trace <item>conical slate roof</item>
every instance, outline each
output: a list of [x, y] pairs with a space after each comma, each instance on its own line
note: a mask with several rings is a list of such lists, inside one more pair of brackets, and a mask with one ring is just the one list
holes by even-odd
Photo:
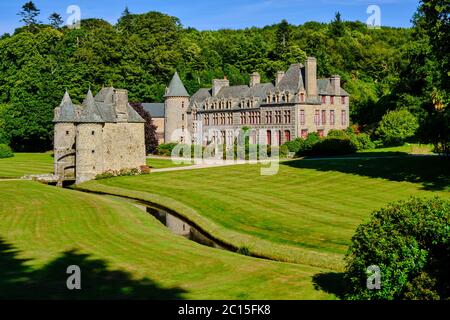
[[189, 97], [189, 95], [180, 78], [177, 72], [176, 71], [170, 83], [168, 88], [166, 89], [166, 93], [164, 97]]
[[76, 120], [76, 115], [75, 108], [67, 91], [66, 91], [60, 105], [60, 111], [58, 117], [54, 118], [54, 122], [75, 122]]
[[82, 105], [83, 105], [84, 108], [81, 115], [80, 120], [80, 122], [95, 123], [102, 123], [104, 122], [98, 109], [96, 104], [92, 93], [90, 88]]

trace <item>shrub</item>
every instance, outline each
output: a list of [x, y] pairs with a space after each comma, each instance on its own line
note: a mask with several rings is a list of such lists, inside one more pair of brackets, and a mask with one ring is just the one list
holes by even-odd
[[360, 150], [373, 149], [375, 148], [375, 144], [373, 143], [368, 135], [364, 133], [354, 133], [356, 132], [354, 128], [350, 127], [345, 130], [330, 130], [327, 137], [345, 138], [350, 140], [354, 145], [358, 151]]
[[296, 156], [301, 156], [310, 155], [312, 151], [314, 145], [321, 141], [321, 140], [320, 136], [316, 133], [309, 133], [306, 139], [304, 139], [299, 150], [297, 151]]
[[167, 143], [163, 144], [160, 144], [156, 149], [156, 153], [157, 155], [166, 156], [171, 156], [173, 150], [177, 145], [177, 143]]
[[297, 153], [302, 147], [303, 143], [303, 139], [299, 138], [297, 138], [291, 141], [286, 142], [284, 145], [288, 148], [289, 152]]
[[312, 149], [311, 153], [314, 155], [342, 155], [354, 153], [357, 151], [357, 147], [351, 140], [347, 138], [337, 137], [329, 137], [315, 144]]
[[391, 111], [384, 115], [377, 128], [376, 133], [380, 138], [385, 146], [401, 145], [408, 139], [414, 136], [419, 126], [417, 118], [406, 109], [401, 109], [396, 111]]
[[[373, 213], [369, 222], [360, 225], [357, 229], [346, 257], [346, 272], [345, 277], [349, 285], [348, 299], [448, 299], [450, 295], [450, 275], [448, 271], [450, 267], [450, 201], [436, 197], [429, 199], [413, 198], [391, 204], [384, 208]], [[377, 290], [367, 290], [367, 266], [376, 265], [380, 268], [381, 276], [381, 288]]]
[[375, 149], [375, 143], [371, 141], [370, 136], [364, 133], [359, 133], [361, 134], [356, 135], [356, 137], [358, 145], [358, 151], [360, 150]]
[[9, 146], [5, 144], [0, 144], [0, 159], [3, 158], [9, 158], [14, 156], [14, 154]]

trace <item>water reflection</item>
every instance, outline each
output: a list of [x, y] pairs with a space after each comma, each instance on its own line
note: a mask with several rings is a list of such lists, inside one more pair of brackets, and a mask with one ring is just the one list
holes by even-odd
[[144, 204], [137, 204], [136, 206], [145, 211], [153, 216], [169, 229], [173, 233], [177, 235], [182, 236], [188, 239], [207, 246], [215, 248], [225, 249], [210, 237], [189, 224], [189, 223], [178, 217], [162, 209], [154, 207]]

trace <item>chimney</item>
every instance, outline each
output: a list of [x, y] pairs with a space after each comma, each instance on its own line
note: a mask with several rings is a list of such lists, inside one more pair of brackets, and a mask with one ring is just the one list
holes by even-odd
[[280, 82], [284, 76], [285, 74], [285, 72], [283, 71], [278, 71], [276, 77], [275, 85], [277, 86]]
[[250, 87], [254, 87], [255, 85], [260, 84], [260, 80], [261, 78], [259, 73], [257, 72], [255, 72], [250, 75]]
[[340, 81], [340, 76], [338, 75], [332, 75], [330, 79], [331, 83], [331, 86], [335, 95], [340, 95], [340, 90], [341, 86]]
[[215, 79], [213, 80], [212, 93], [213, 96], [216, 96], [220, 90], [224, 87], [228, 87], [229, 85], [229, 80], [225, 79]]
[[309, 97], [315, 97], [318, 95], [317, 88], [317, 65], [316, 58], [312, 57], [308, 57], [305, 63], [305, 76], [306, 92]]
[[120, 122], [124, 122], [128, 121], [128, 114], [127, 110], [128, 102], [128, 91], [124, 89], [114, 89], [114, 101], [115, 109], [117, 116], [117, 120]]

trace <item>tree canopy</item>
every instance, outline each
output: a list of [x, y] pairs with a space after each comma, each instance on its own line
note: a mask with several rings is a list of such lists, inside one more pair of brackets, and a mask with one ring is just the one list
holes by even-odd
[[128, 89], [130, 101], [141, 102], [161, 101], [167, 84], [177, 69], [190, 95], [202, 87], [210, 87], [212, 79], [227, 76], [232, 85], [247, 84], [251, 73], [258, 70], [263, 81], [273, 81], [278, 70], [286, 70], [291, 63], [302, 63], [307, 56], [316, 56], [319, 76], [341, 75], [343, 86], [351, 95], [351, 120], [361, 125], [377, 124], [386, 112], [400, 107], [408, 109], [420, 119], [431, 105], [431, 98], [425, 94], [433, 82], [428, 76], [432, 70], [439, 70], [439, 63], [428, 55], [431, 50], [428, 32], [419, 28], [392, 28], [370, 29], [361, 22], [344, 21], [339, 14], [331, 23], [308, 22], [302, 25], [291, 25], [286, 21], [262, 28], [250, 28], [239, 30], [200, 31], [182, 26], [178, 18], [157, 12], [134, 14], [126, 9], [115, 26], [101, 19], [82, 20], [80, 29], [61, 28], [57, 15], [51, 25], [38, 24], [39, 9], [31, 2], [23, 10], [25, 27], [17, 29], [13, 35], [4, 34], [0, 39], [0, 138], [9, 141], [15, 150], [39, 148], [44, 150], [51, 148], [52, 117], [54, 107], [58, 105], [66, 88], [75, 102], [81, 102], [88, 87], [96, 90], [109, 85]]

